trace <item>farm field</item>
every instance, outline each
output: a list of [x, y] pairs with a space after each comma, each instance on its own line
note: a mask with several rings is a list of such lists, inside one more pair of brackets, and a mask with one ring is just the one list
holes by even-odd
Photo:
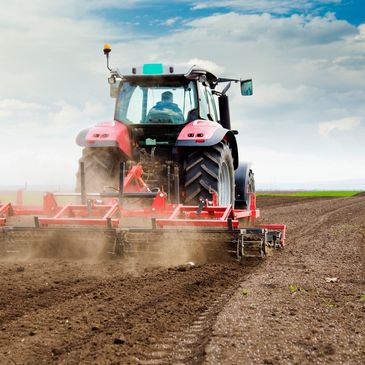
[[364, 265], [365, 243], [365, 197], [258, 196], [258, 205], [262, 212], [261, 222], [287, 224], [287, 247], [264, 260], [246, 260], [240, 264], [232, 260], [198, 265], [192, 269], [186, 266], [156, 267], [129, 264], [119, 259], [98, 261], [54, 259], [4, 260], [0, 262], [0, 364], [75, 364], [86, 363], [109, 364], [288, 364], [331, 364], [335, 363], [358, 364], [365, 363], [365, 269]]

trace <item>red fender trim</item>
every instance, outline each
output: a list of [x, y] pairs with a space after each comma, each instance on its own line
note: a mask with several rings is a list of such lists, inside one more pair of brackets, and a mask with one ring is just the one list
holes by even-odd
[[129, 135], [128, 127], [122, 123], [118, 122], [102, 122], [94, 127], [80, 132], [76, 140], [79, 145], [86, 147], [119, 147], [121, 151], [131, 158], [132, 155], [132, 148], [131, 141]]

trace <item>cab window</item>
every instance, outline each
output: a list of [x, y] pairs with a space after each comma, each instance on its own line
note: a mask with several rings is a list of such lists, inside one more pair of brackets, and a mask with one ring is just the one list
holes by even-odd
[[210, 120], [211, 118], [209, 117], [210, 113], [210, 111], [208, 99], [205, 86], [203, 86], [199, 81], [198, 84], [198, 92], [199, 98], [200, 116], [203, 120], [204, 119]]
[[208, 101], [210, 111], [210, 115], [214, 121], [218, 122], [217, 110], [216, 109], [215, 101], [211, 92], [210, 88], [206, 87], [206, 90]]
[[191, 116], [191, 112], [197, 109], [195, 86], [191, 81], [181, 85], [181, 82], [156, 82], [152, 80], [148, 82], [132, 82], [126, 81], [120, 87], [115, 110], [115, 119], [123, 122], [127, 124], [183, 124], [187, 122]]

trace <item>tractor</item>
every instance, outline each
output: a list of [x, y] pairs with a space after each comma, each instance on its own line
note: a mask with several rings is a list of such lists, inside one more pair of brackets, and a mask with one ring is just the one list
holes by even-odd
[[[227, 92], [232, 82], [240, 84], [242, 96], [252, 95], [252, 80], [241, 80], [218, 77], [206, 69], [195, 66], [187, 68], [157, 64], [145, 64], [139, 67], [132, 67], [124, 73], [109, 67], [110, 46], [105, 44], [104, 51], [107, 58], [107, 66], [111, 74], [108, 79], [111, 96], [116, 99], [113, 122], [105, 122], [80, 132], [77, 138], [78, 145], [84, 147], [81, 160], [85, 165], [86, 191], [119, 190], [120, 163], [142, 164], [145, 182], [153, 189], [167, 191], [171, 203], [181, 202], [187, 205], [195, 205], [206, 199], [212, 200], [212, 194], [216, 194], [218, 205], [225, 206], [229, 204], [240, 209], [248, 208], [250, 203], [250, 193], [254, 191], [254, 174], [247, 163], [240, 163], [236, 137], [238, 131], [231, 128], [231, 124]], [[77, 186], [80, 191], [80, 170], [77, 174]], [[221, 83], [226, 85], [221, 92], [216, 89]]]

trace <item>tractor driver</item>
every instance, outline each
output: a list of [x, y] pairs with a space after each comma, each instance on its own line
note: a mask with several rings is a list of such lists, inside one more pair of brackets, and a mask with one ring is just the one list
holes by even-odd
[[184, 118], [183, 114], [181, 110], [177, 104], [173, 102], [173, 93], [170, 91], [166, 91], [161, 94], [161, 101], [157, 102], [155, 106], [150, 110], [147, 116], [147, 121], [151, 123], [158, 122], [165, 122], [179, 124], [184, 122]]

